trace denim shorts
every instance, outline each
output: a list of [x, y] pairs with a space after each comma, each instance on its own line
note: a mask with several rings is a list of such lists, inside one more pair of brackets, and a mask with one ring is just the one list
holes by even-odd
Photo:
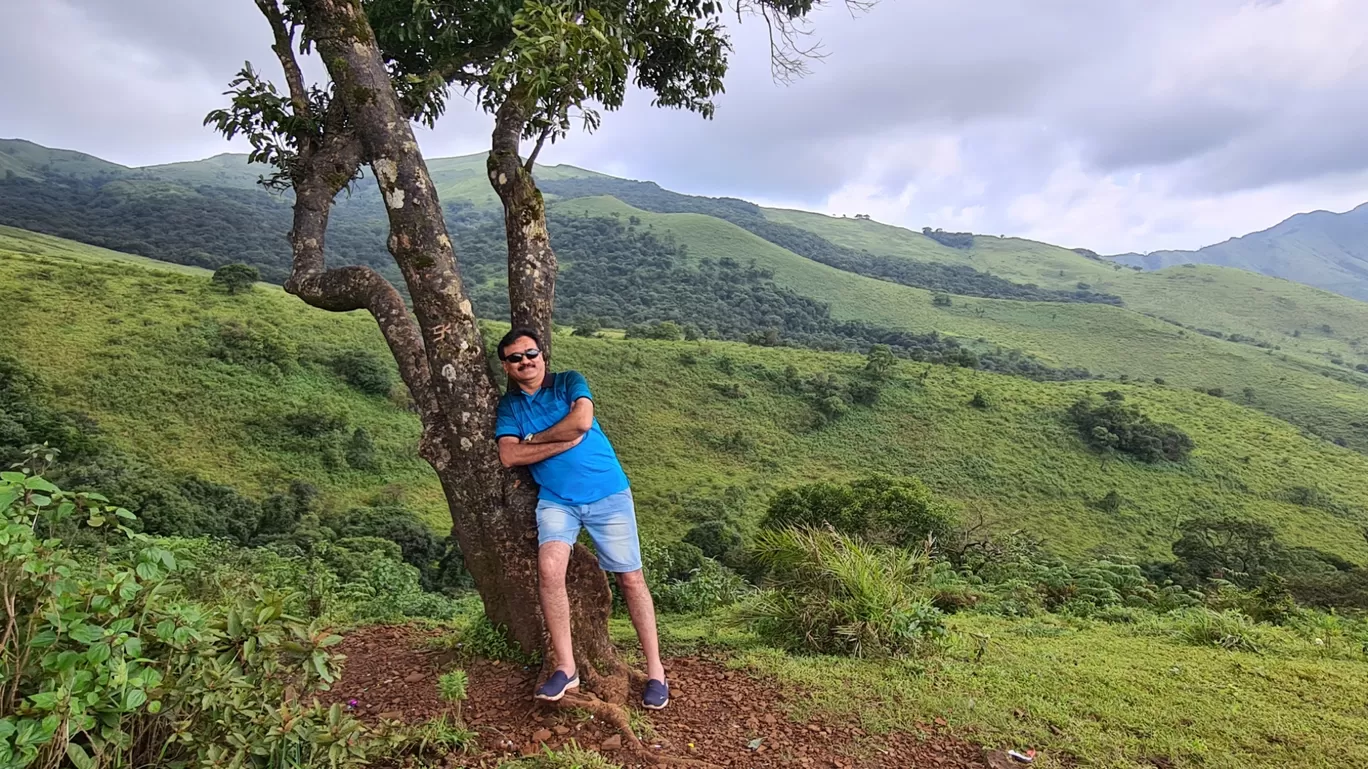
[[539, 546], [551, 542], [562, 542], [574, 546], [582, 526], [589, 533], [597, 552], [599, 564], [604, 571], [618, 573], [637, 571], [642, 567], [639, 539], [631, 490], [627, 489], [592, 503], [581, 505], [567, 505], [546, 500], [539, 500], [536, 510]]

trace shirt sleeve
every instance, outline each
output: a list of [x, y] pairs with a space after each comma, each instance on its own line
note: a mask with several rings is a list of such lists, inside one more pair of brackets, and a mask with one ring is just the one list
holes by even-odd
[[510, 436], [523, 438], [520, 429], [507, 398], [501, 398], [496, 411], [496, 440], [501, 437]]
[[578, 400], [582, 398], [594, 400], [586, 380], [580, 372], [576, 371], [569, 371], [564, 373], [565, 379], [565, 393], [566, 401], [572, 405]]

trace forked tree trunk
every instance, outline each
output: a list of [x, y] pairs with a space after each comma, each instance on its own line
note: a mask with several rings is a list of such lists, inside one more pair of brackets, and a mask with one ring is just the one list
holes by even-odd
[[[420, 452], [438, 474], [452, 516], [453, 530], [491, 621], [506, 627], [512, 639], [527, 651], [549, 650], [537, 597], [536, 491], [526, 471], [509, 471], [500, 465], [494, 438], [495, 410], [501, 391], [490, 368], [469, 297], [464, 288], [438, 200], [408, 118], [392, 86], [373, 33], [358, 0], [304, 0], [304, 34], [313, 41], [335, 85], [348, 124], [330, 148], [328, 135], [312, 157], [317, 166], [296, 174], [294, 243], [295, 269], [287, 287], [313, 305], [335, 310], [367, 309], [377, 318], [424, 423]], [[388, 245], [409, 290], [414, 316], [410, 317], [394, 288], [368, 268], [323, 269], [323, 240], [332, 199], [360, 162], [369, 163], [380, 186], [391, 228]], [[623, 671], [606, 631], [611, 600], [605, 576], [584, 547], [577, 547], [568, 578], [577, 655], [593, 688], [595, 668], [618, 675]], [[514, 322], [549, 331], [555, 260], [546, 244], [545, 252], [510, 258], [510, 274], [533, 274], [549, 263], [550, 270], [525, 283], [509, 280]], [[623, 682], [603, 683], [605, 699], [619, 700], [627, 694]], [[543, 245], [546, 225], [538, 207]]]

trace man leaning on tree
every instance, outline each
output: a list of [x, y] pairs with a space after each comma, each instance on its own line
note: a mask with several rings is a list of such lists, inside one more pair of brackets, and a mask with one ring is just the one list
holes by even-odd
[[552, 674], [536, 691], [536, 698], [555, 702], [580, 684], [574, 657], [565, 577], [571, 551], [581, 528], [588, 531], [597, 551], [601, 569], [614, 573], [646, 658], [648, 681], [642, 700], [646, 708], [663, 709], [670, 699], [659, 652], [653, 601], [644, 579], [633, 499], [628, 480], [611, 445], [594, 416], [594, 403], [585, 378], [577, 371], [548, 372], [536, 332], [516, 328], [502, 338], [496, 352], [513, 384], [499, 402], [496, 429], [500, 458], [505, 466], [528, 466], [540, 489], [536, 512], [539, 547], [540, 602], [558, 666]]

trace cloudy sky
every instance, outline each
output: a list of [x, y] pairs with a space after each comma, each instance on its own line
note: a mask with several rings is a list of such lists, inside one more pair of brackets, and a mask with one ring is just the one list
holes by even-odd
[[[647, 96], [638, 93], [593, 136], [574, 136], [543, 154], [545, 163], [570, 163], [697, 194], [740, 196], [768, 204], [843, 214], [865, 213], [889, 223], [1016, 235], [1107, 252], [1197, 247], [1272, 225], [1295, 212], [1319, 209], [1342, 211], [1368, 200], [1368, 47], [1368, 1], [1342, 0], [888, 0], [854, 17], [841, 5], [824, 8], [812, 21], [826, 55], [805, 79], [786, 87], [771, 80], [764, 26], [752, 23], [733, 28], [732, 70], [715, 119], [651, 109]], [[0, 135], [88, 152], [129, 166], [168, 162], [239, 150], [200, 126], [204, 113], [222, 104], [224, 84], [246, 58], [271, 72], [268, 33], [251, 0], [0, 0]], [[472, 153], [487, 145], [490, 120], [458, 96], [444, 121], [420, 139], [430, 156]]]

